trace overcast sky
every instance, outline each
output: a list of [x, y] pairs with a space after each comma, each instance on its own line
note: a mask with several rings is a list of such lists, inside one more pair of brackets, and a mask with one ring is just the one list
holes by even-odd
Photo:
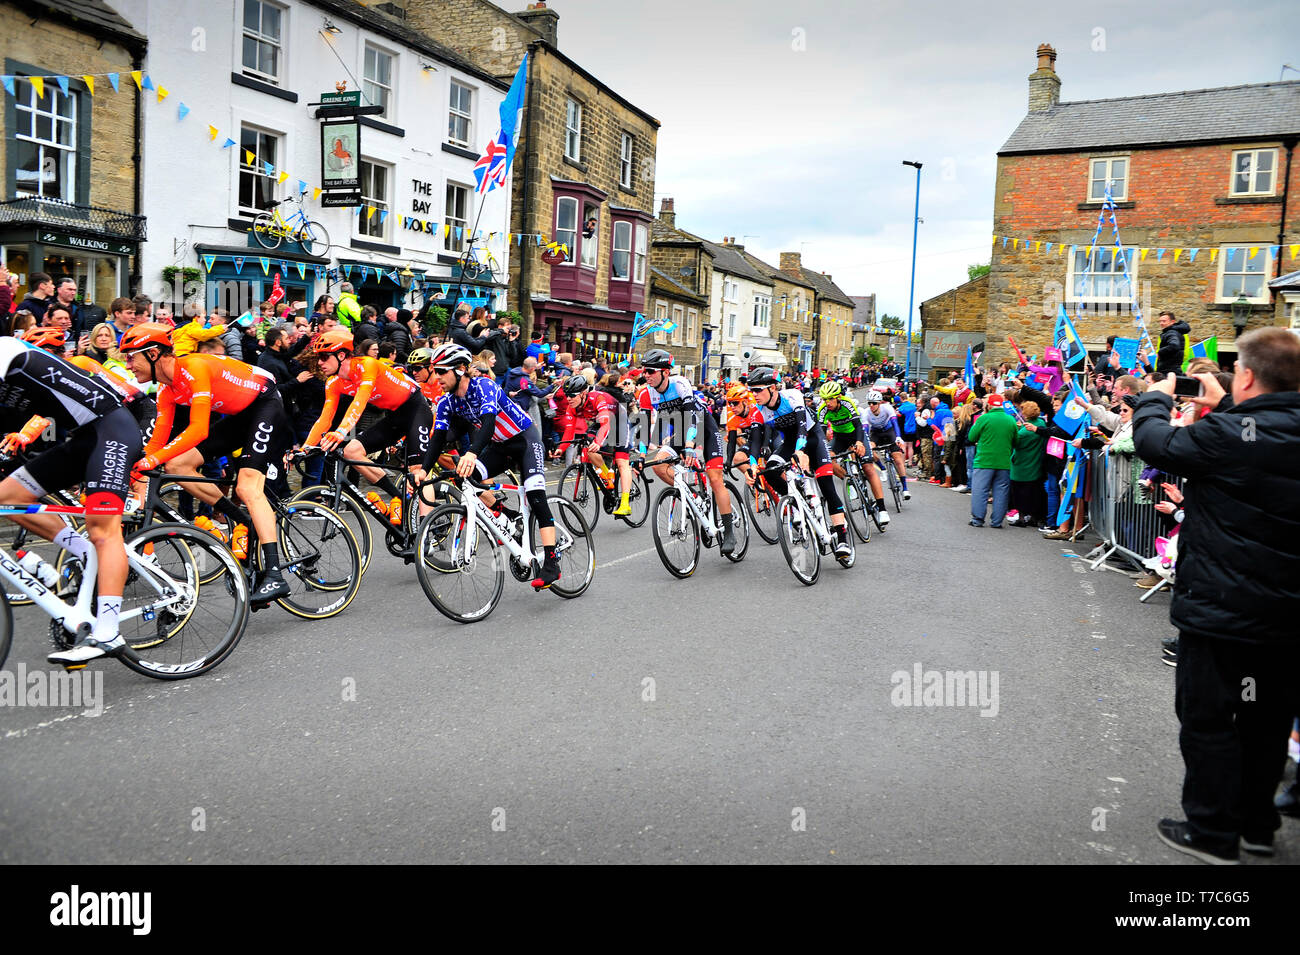
[[916, 303], [966, 280], [966, 265], [989, 259], [996, 152], [1027, 112], [1027, 82], [1040, 41], [1056, 47], [1063, 102], [1274, 81], [1285, 62], [1300, 68], [1300, 38], [1293, 1], [1265, 0], [1238, 5], [1219, 2], [1058, 3], [942, 3], [925, 0], [887, 4], [818, 0], [795, 3], [772, 0], [549, 0], [559, 20], [559, 47], [602, 80], [661, 121], [655, 198], [674, 197], [679, 226], [714, 240], [734, 234], [755, 254], [776, 266], [781, 251], [802, 251], [805, 266], [829, 273], [849, 295], [877, 293], [879, 312], [906, 315], [916, 173], [901, 160], [922, 161]]

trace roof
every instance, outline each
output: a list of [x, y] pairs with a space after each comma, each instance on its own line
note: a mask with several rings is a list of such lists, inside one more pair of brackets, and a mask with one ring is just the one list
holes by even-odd
[[673, 294], [697, 303], [707, 303], [705, 298], [682, 284], [666, 273], [652, 266], [650, 270], [654, 281], [664, 286], [665, 290]]
[[764, 285], [771, 285], [771, 278], [760, 271], [748, 262], [742, 252], [736, 249], [703, 240], [704, 248], [714, 256], [713, 271], [745, 278]]
[[1283, 275], [1269, 281], [1269, 288], [1279, 291], [1296, 289], [1300, 291], [1300, 271], [1293, 271], [1293, 272]]
[[346, 20], [387, 37], [485, 81], [502, 90], [509, 89], [509, 81], [501, 79], [484, 70], [469, 59], [403, 23], [353, 0], [306, 0], [311, 4]]
[[1300, 134], [1300, 80], [1057, 104], [1048, 110], [1030, 111], [1002, 147], [998, 154], [1048, 152], [1175, 143], [1269, 139]]
[[738, 250], [747, 262], [760, 272], [766, 275], [771, 280], [777, 280], [815, 290], [814, 286], [809, 282], [799, 277], [783, 272], [749, 253], [742, 250]]
[[819, 298], [823, 298], [854, 308], [855, 304], [852, 298], [844, 292], [828, 277], [822, 274], [806, 268], [801, 268], [801, 272], [810, 285], [814, 288]]
[[59, 14], [63, 21], [73, 21], [69, 25], [97, 36], [107, 36], [121, 41], [125, 46], [143, 48], [147, 42], [145, 37], [134, 29], [132, 25], [103, 0], [23, 0], [22, 6]]
[[672, 226], [669, 226], [657, 217], [651, 222], [651, 238], [654, 243], [672, 243], [699, 246], [705, 245], [703, 239]]

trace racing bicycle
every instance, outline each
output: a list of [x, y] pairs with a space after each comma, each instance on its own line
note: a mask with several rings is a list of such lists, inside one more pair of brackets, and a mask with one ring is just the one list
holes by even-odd
[[[652, 531], [656, 548], [666, 569], [675, 577], [686, 578], [693, 574], [699, 564], [701, 533], [706, 547], [720, 544], [723, 530], [705, 469], [697, 464], [687, 466], [676, 452], [668, 448], [661, 448], [668, 456], [651, 462], [652, 465], [668, 464], [672, 466], [674, 482], [659, 493], [651, 512], [653, 516]], [[730, 497], [736, 550], [724, 556], [735, 564], [742, 560], [749, 546], [749, 521], [742, 496], [732, 481], [726, 480], [723, 487]]]

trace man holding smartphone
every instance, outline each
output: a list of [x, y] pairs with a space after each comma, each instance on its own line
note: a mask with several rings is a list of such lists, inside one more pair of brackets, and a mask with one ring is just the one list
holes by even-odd
[[1300, 471], [1300, 338], [1286, 328], [1261, 328], [1240, 337], [1231, 397], [1212, 374], [1196, 375], [1205, 392], [1188, 398], [1214, 412], [1183, 428], [1170, 425], [1176, 379], [1168, 375], [1140, 397], [1133, 419], [1136, 453], [1149, 464], [1187, 479], [1170, 618], [1179, 632], [1175, 698], [1185, 770], [1182, 798], [1185, 820], [1163, 819], [1158, 826], [1159, 838], [1175, 849], [1212, 864], [1234, 864], [1240, 847], [1253, 854], [1271, 856], [1279, 819], [1273, 796], [1284, 767], [1291, 722], [1300, 708], [1300, 630], [1295, 623], [1300, 614]]

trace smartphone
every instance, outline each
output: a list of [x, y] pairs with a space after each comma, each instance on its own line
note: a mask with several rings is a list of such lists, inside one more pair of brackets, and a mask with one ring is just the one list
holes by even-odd
[[1199, 396], [1203, 394], [1203, 384], [1196, 377], [1181, 375], [1175, 376], [1175, 383], [1174, 394], [1177, 396]]

